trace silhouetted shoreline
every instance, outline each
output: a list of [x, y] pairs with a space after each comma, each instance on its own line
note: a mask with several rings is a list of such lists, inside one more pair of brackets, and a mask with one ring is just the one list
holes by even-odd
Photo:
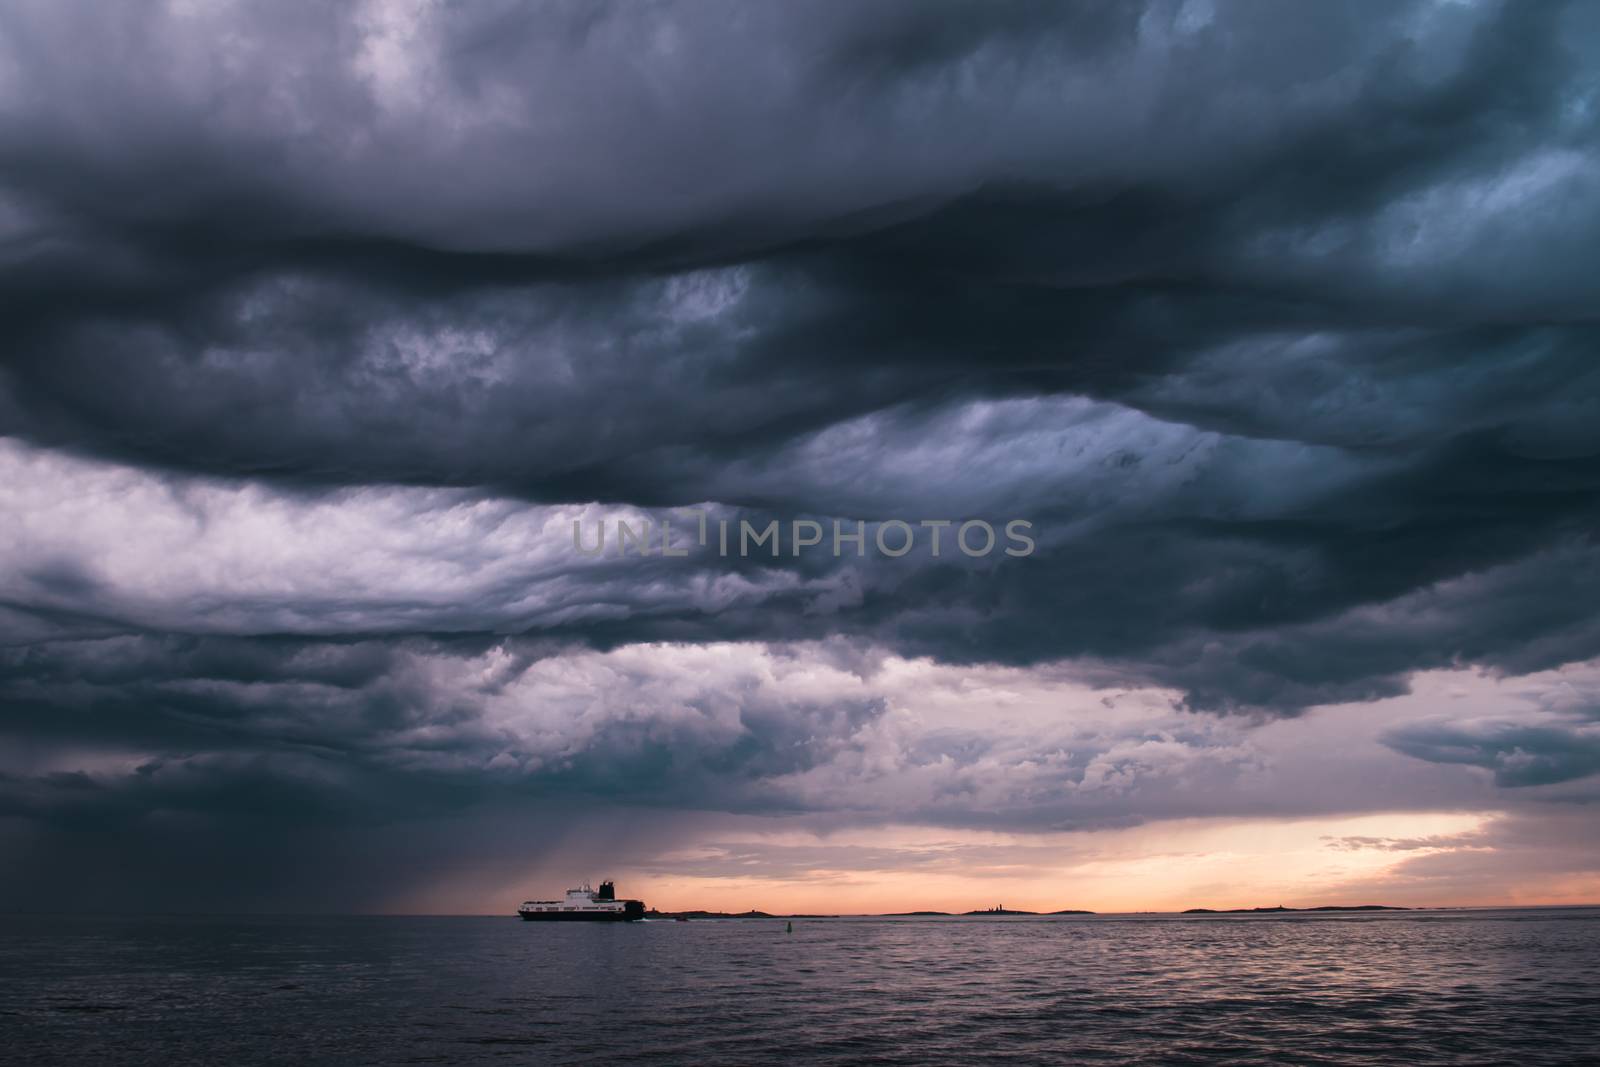
[[[1103, 913], [1081, 909], [1063, 909], [1046, 912], [998, 908], [958, 912], [923, 910], [889, 913], [824, 914], [788, 913], [770, 913], [758, 910], [731, 912], [700, 910], [668, 911], [648, 910], [644, 916], [649, 919], [819, 919], [842, 918], [957, 918], [990, 916], [1005, 917], [1040, 917], [1078, 915], [1091, 916]], [[1218, 909], [1198, 907], [1175, 912], [1108, 913], [1115, 914], [1168, 915], [1209, 915], [1356, 912], [1395, 912], [1417, 910], [1409, 907], [1372, 904], [1358, 905], [1326, 905], [1300, 908], [1281, 906]]]
[[1360, 912], [1383, 911], [1407, 911], [1411, 909], [1404, 906], [1369, 905], [1328, 905], [1305, 908], [1294, 908], [1282, 906], [1223, 909], [1197, 908], [1187, 909], [1179, 914], [1248, 914], [1310, 912]]

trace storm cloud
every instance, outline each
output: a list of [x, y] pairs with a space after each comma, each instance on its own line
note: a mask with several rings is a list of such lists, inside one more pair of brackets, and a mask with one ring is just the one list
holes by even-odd
[[[11, 839], [59, 857], [52, 833], [170, 837], [172, 812], [225, 829], [247, 818], [285, 849], [306, 823], [395, 827], [491, 809], [510, 824], [573, 799], [665, 809], [1044, 831], [1174, 817], [1368, 809], [1366, 800], [1270, 798], [1250, 785], [1267, 765], [1250, 730], [1321, 709], [1403, 697], [1420, 671], [1527, 676], [1600, 657], [1600, 364], [1600, 10], [1578, 3], [439, 4], [388, 0], [354, 5], [13, 3], [0, 16], [0, 559], [0, 811]], [[1031, 520], [1039, 549], [1027, 558], [814, 553], [727, 559], [696, 545], [685, 559], [573, 552], [570, 526], [684, 510], [736, 521]], [[1600, 773], [1592, 712], [1547, 711], [1537, 702], [1498, 714], [1411, 719], [1373, 733], [1421, 772], [1466, 765], [1520, 796]], [[1028, 680], [1138, 696], [1140, 712], [1087, 722], [1075, 689], [1057, 724], [1014, 735], [929, 720], [946, 672], [1018, 671]], [[883, 683], [884, 663], [933, 672], [919, 687]]]

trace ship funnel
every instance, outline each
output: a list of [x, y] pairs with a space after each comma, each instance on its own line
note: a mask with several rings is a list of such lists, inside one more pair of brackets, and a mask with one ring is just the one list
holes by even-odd
[[614, 883], [608, 880], [602, 882], [599, 887], [596, 897], [597, 900], [615, 900]]

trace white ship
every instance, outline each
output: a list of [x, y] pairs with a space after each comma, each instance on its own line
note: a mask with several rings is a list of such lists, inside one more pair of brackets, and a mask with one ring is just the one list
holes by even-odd
[[615, 897], [614, 883], [604, 880], [597, 891], [592, 889], [586, 880], [579, 888], [569, 889], [563, 900], [525, 901], [517, 911], [523, 920], [538, 921], [633, 921], [644, 918], [644, 904], [638, 900], [620, 900]]

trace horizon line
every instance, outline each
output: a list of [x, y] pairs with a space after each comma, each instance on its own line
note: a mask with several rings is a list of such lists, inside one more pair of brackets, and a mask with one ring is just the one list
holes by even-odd
[[[650, 910], [661, 916], [701, 914], [707, 919], [721, 918], [826, 919], [971, 918], [1111, 918], [1164, 916], [1175, 917], [1348, 912], [1383, 914], [1449, 911], [1516, 911], [1600, 909], [1600, 901], [1550, 904], [1364, 905], [1259, 906], [1254, 908], [1212, 908], [1201, 906], [1183, 910], [1096, 911], [1084, 909], [1064, 909], [1057, 911], [1032, 911], [1020, 909], [962, 911], [956, 912], [925, 909], [897, 912], [768, 912], [755, 908], [737, 912], [706, 909]], [[113, 911], [0, 909], [0, 918], [54, 916], [114, 918], [516, 918], [516, 910], [473, 912], [297, 911]]]

